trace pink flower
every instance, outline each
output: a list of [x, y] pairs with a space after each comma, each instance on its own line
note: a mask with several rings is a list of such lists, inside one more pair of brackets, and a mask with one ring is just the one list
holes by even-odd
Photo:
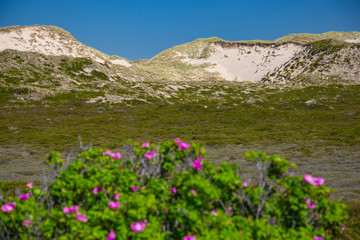
[[324, 240], [324, 238], [320, 236], [314, 236], [313, 239], [316, 240]]
[[64, 215], [65, 214], [69, 214], [72, 213], [68, 207], [64, 207], [63, 210]]
[[0, 199], [3, 199], [3, 197], [4, 196], [0, 195]]
[[215, 216], [218, 216], [218, 214], [216, 210], [212, 210], [211, 213], [212, 214]]
[[229, 214], [231, 213], [232, 207], [230, 206], [226, 209], [226, 213]]
[[145, 223], [141, 222], [135, 222], [131, 224], [131, 228], [134, 232], [138, 233], [143, 231], [145, 229], [146, 225]]
[[182, 151], [187, 149], [190, 148], [190, 144], [182, 142], [183, 143], [180, 143], [179, 148], [181, 151], [182, 149]]
[[196, 237], [191, 235], [188, 235], [184, 236], [183, 240], [196, 240]]
[[10, 212], [14, 210], [15, 208], [16, 203], [14, 202], [8, 202], [10, 203], [3, 204], [1, 208], [2, 212]]
[[248, 182], [244, 182], [243, 185], [242, 189], [244, 189], [250, 184]]
[[114, 199], [115, 200], [119, 200], [120, 198], [120, 194], [115, 194]]
[[112, 209], [118, 209], [119, 208], [121, 203], [119, 202], [112, 201], [107, 205]]
[[201, 161], [197, 161], [197, 158], [196, 160], [192, 162], [192, 166], [193, 166], [195, 171], [197, 171], [201, 170], [202, 166]]
[[82, 214], [78, 212], [76, 214], [76, 219], [77, 221], [86, 222], [88, 221], [86, 215], [87, 214]]
[[97, 187], [93, 189], [93, 193], [96, 195], [97, 194], [101, 191], [102, 191], [102, 187], [100, 186], [98, 187]]
[[195, 189], [191, 189], [190, 191], [195, 197], [197, 194], [197, 193]]
[[308, 209], [315, 209], [316, 208], [316, 204], [313, 202], [312, 202], [308, 205]]
[[133, 192], [138, 191], [139, 190], [139, 186], [132, 186], [131, 189]]
[[23, 220], [22, 222], [22, 226], [28, 226], [33, 224], [33, 222], [29, 220]]
[[72, 206], [68, 208], [69, 207], [64, 207], [63, 209], [63, 213], [66, 214], [71, 214], [77, 212], [78, 212], [79, 208], [80, 207], [75, 205], [73, 206]]
[[174, 141], [175, 142], [179, 144], [183, 143], [182, 142], [179, 138], [175, 138]]
[[114, 153], [116, 154], [112, 154], [111, 157], [114, 159], [120, 159], [121, 158], [121, 154], [119, 153]]
[[25, 185], [28, 187], [29, 188], [33, 188], [33, 183], [29, 183]]
[[119, 153], [113, 153], [109, 150], [105, 151], [101, 154], [106, 155], [108, 155], [112, 157], [114, 159], [120, 159], [121, 158], [121, 154]]
[[175, 187], [171, 187], [171, 191], [174, 195], [175, 194], [177, 193], [177, 189]]
[[143, 146], [141, 147], [146, 148], [150, 146], [150, 143], [148, 142], [146, 142], [141, 145]]
[[114, 231], [112, 229], [107, 236], [106, 239], [107, 240], [115, 240], [116, 239], [116, 235]]
[[315, 186], [316, 187], [321, 185], [325, 183], [323, 182], [326, 181], [322, 178], [317, 178], [307, 174], [305, 174], [304, 177], [304, 181], [307, 183], [309, 183]]
[[347, 228], [346, 227], [343, 223], [341, 226], [341, 230], [343, 231]]
[[309, 209], [315, 209], [316, 208], [316, 204], [315, 203], [311, 201], [311, 198], [307, 198], [306, 200], [305, 198], [305, 202], [306, 202], [308, 206], [306, 207]]
[[78, 212], [79, 208], [79, 206], [75, 205], [73, 206], [72, 206], [69, 208], [71, 213], [73, 213]]
[[19, 198], [21, 201], [25, 201], [26, 200], [31, 196], [30, 193], [25, 193], [21, 195], [20, 194]]
[[203, 154], [203, 149], [202, 148], [199, 150], [201, 154], [202, 152]]
[[106, 155], [110, 155], [111, 157], [112, 153], [110, 150], [106, 150], [108, 151], [105, 151], [101, 154]]
[[145, 154], [145, 159], [148, 160], [154, 158], [156, 155], [156, 151], [154, 150], [155, 151], [150, 151]]

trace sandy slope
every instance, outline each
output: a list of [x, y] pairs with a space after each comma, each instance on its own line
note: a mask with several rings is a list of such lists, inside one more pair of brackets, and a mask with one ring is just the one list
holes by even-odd
[[224, 79], [235, 81], [245, 81], [258, 82], [268, 73], [279, 67], [288, 61], [300, 52], [304, 50], [305, 47], [297, 44], [288, 43], [290, 44], [276, 45], [255, 45], [231, 47], [225, 47], [215, 44], [212, 47], [212, 53], [208, 59], [192, 59], [186, 56], [183, 60], [191, 64], [200, 65], [206, 63], [210, 63], [213, 65], [205, 69], [212, 72], [219, 72]]
[[71, 35], [66, 32], [55, 31], [54, 29], [46, 26], [29, 26], [25, 27], [19, 27], [11, 31], [0, 31], [0, 51], [3, 51], [7, 49], [12, 49], [20, 51], [27, 51], [36, 52], [47, 55], [53, 55], [57, 56], [64, 55], [74, 57], [89, 57], [98, 62], [102, 63], [105, 61], [111, 62], [113, 64], [119, 64], [128, 67], [132, 66], [130, 62], [124, 59], [112, 59], [99, 51], [86, 46], [74, 39]]

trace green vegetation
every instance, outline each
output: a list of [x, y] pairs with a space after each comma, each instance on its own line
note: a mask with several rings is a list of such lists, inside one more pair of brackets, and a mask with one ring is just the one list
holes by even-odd
[[324, 54], [330, 54], [338, 51], [342, 49], [343, 48], [351, 46], [360, 46], [360, 44], [355, 44], [337, 41], [332, 39], [326, 39], [318, 41], [317, 41], [312, 44], [311, 52], [312, 54], [316, 54], [321, 52]]
[[[14, 196], [0, 198], [0, 236], [4, 239], [124, 239], [195, 239], [199, 240], [216, 239], [262, 240], [283, 239], [296, 239], [307, 240], [316, 239], [329, 240], [333, 234], [341, 234], [345, 227], [344, 222], [347, 217], [348, 207], [336, 200], [329, 200], [329, 194], [333, 191], [324, 184], [324, 179], [307, 175], [294, 177], [287, 174], [289, 167], [297, 167], [285, 159], [276, 155], [269, 156], [260, 152], [247, 152], [244, 157], [253, 165], [257, 165], [258, 177], [245, 181], [239, 165], [223, 162], [218, 166], [210, 163], [205, 157], [206, 150], [201, 144], [187, 143], [177, 138], [172, 141], [168, 141], [158, 144], [132, 142], [127, 151], [123, 155], [106, 150], [84, 147], [72, 162], [61, 158], [59, 152], [51, 152], [46, 163], [52, 167], [54, 180], [35, 187], [32, 183], [26, 184], [26, 189]], [[0, 189], [5, 185], [0, 180]]]
[[339, 41], [352, 40], [360, 38], [360, 32], [326, 32], [328, 33], [316, 34], [310, 34], [306, 33], [296, 34], [291, 34], [280, 38], [275, 40], [274, 42], [276, 43], [291, 42], [296, 42], [302, 44], [306, 44], [314, 42], [328, 39], [332, 39], [336, 41]]

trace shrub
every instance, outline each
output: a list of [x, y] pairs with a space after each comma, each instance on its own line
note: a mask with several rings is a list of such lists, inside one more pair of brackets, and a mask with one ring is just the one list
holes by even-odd
[[275, 155], [269, 156], [259, 152], [250, 152], [245, 154], [245, 158], [255, 163], [259, 171], [259, 179], [246, 182], [241, 181], [240, 167], [224, 162], [217, 167], [204, 158], [207, 150], [200, 144], [182, 142], [179, 138], [156, 145], [148, 142], [141, 144], [134, 142], [130, 143], [126, 156], [106, 150], [95, 148], [79, 153], [77, 158], [71, 163], [60, 158], [60, 153], [51, 152], [46, 162], [54, 168], [55, 181], [38, 187], [28, 184], [24, 194], [0, 199], [2, 210], [0, 214], [0, 238], [6, 239], [185, 239], [321, 239], [330, 239], [332, 235], [341, 231], [343, 222], [347, 217], [347, 206], [335, 200], [331, 201], [327, 197], [332, 191], [323, 184], [325, 180], [310, 175], [291, 177], [286, 174], [289, 167], [294, 166], [285, 159]]

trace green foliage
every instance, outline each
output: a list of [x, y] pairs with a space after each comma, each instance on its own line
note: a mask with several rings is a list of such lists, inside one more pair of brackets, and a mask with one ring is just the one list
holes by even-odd
[[[241, 181], [240, 167], [224, 162], [217, 167], [205, 159], [205, 148], [200, 144], [187, 144], [177, 139], [173, 142], [167, 141], [160, 144], [142, 144], [132, 141], [126, 156], [122, 158], [117, 154], [95, 148], [79, 153], [76, 159], [70, 163], [63, 160], [58, 152], [51, 152], [46, 163], [52, 166], [55, 174], [55, 181], [45, 186], [22, 189], [30, 194], [29, 198], [20, 200], [23, 196], [9, 196], [0, 200], [3, 210], [10, 203], [15, 202], [15, 208], [0, 213], [0, 236], [4, 239], [104, 239], [113, 230], [116, 234], [116, 239], [181, 239], [187, 235], [195, 236], [197, 240], [214, 239], [311, 239], [315, 236], [321, 236], [327, 239], [341, 231], [341, 225], [347, 217], [347, 206], [336, 201], [329, 200], [328, 196], [331, 190], [324, 185], [316, 186], [304, 181], [303, 177], [292, 177], [285, 175], [290, 164], [283, 157], [269, 156], [259, 152], [246, 153], [246, 158], [257, 165], [260, 176], [259, 181], [253, 180], [251, 184]], [[144, 228], [136, 232], [131, 226], [135, 223], [142, 224]], [[309, 207], [309, 198], [315, 206]], [[24, 226], [24, 220], [32, 222]], [[4, 188], [4, 184], [0, 181], [0, 187]], [[87, 219], [81, 222], [81, 216]]]
[[323, 52], [326, 54], [329, 54], [340, 50], [343, 48], [353, 45], [349, 43], [336, 41], [331, 39], [325, 39], [323, 40], [317, 41], [312, 44], [311, 53], [314, 54], [318, 53]]

